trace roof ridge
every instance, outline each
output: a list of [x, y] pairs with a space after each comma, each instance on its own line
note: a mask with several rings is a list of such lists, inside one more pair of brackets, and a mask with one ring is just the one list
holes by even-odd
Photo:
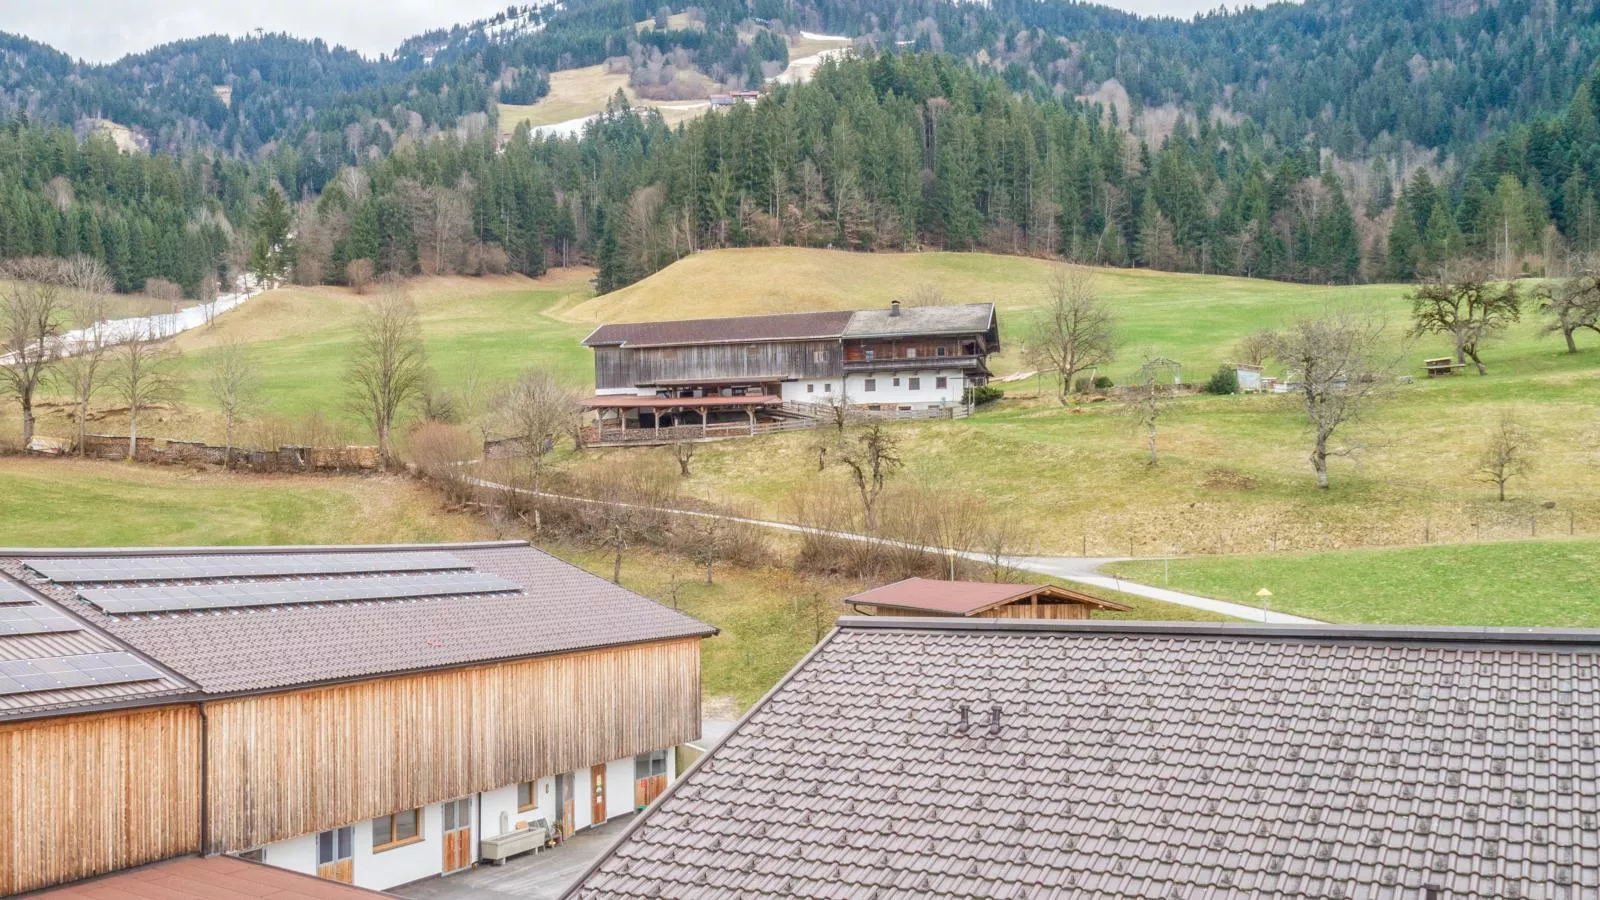
[[839, 630], [889, 630], [967, 632], [1030, 632], [1281, 640], [1298, 638], [1321, 640], [1372, 641], [1392, 643], [1567, 644], [1600, 645], [1600, 629], [1425, 625], [1327, 624], [1316, 625], [1178, 621], [979, 619], [959, 617], [902, 617], [844, 616], [837, 620]]
[[104, 558], [185, 555], [259, 555], [325, 553], [354, 553], [439, 550], [507, 549], [532, 545], [526, 540], [481, 541], [379, 544], [277, 545], [134, 547], [116, 547], [0, 548], [0, 556], [20, 559], [58, 557]]

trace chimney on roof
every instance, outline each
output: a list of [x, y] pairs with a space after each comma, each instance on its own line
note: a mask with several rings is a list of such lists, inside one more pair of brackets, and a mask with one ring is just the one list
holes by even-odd
[[891, 301], [889, 316], [893, 317], [897, 317], [901, 315], [901, 301], [897, 299]]
[[992, 737], [998, 737], [1001, 733], [1001, 710], [1000, 706], [996, 705], [990, 709], [989, 726], [989, 735]]

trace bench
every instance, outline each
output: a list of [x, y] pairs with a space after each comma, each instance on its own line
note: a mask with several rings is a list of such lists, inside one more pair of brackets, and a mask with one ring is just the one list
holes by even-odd
[[1424, 359], [1423, 364], [1428, 378], [1453, 375], [1465, 369], [1465, 363], [1458, 363], [1451, 357]]

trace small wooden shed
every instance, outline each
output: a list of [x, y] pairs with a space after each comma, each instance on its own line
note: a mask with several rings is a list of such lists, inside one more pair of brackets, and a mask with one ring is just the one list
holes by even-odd
[[986, 618], [1057, 619], [1088, 619], [1095, 610], [1126, 611], [1129, 607], [1081, 592], [1053, 585], [950, 581], [910, 578], [847, 597], [845, 602], [859, 613], [886, 616], [940, 616]]

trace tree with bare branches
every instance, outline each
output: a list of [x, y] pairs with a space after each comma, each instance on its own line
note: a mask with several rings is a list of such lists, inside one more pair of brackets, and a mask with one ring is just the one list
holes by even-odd
[[1564, 338], [1568, 353], [1578, 352], [1575, 336], [1576, 331], [1587, 329], [1600, 334], [1600, 271], [1587, 271], [1569, 278], [1553, 289], [1542, 286], [1536, 290], [1536, 300], [1540, 309], [1549, 319], [1543, 330], [1547, 333], [1559, 334]]
[[898, 440], [880, 423], [874, 421], [859, 432], [854, 442], [846, 447], [839, 460], [848, 468], [862, 503], [867, 532], [876, 532], [878, 525], [878, 503], [890, 476], [903, 466]]
[[77, 257], [68, 263], [66, 283], [70, 289], [67, 305], [76, 326], [73, 338], [64, 344], [58, 368], [60, 382], [70, 389], [74, 400], [78, 451], [81, 456], [86, 453], [87, 419], [90, 401], [104, 386], [107, 358], [111, 348], [110, 318], [112, 305], [111, 280], [103, 263], [88, 257]]
[[350, 407], [372, 427], [377, 436], [381, 465], [389, 466], [391, 437], [394, 426], [403, 414], [420, 400], [427, 385], [430, 372], [422, 339], [418, 313], [402, 280], [391, 278], [385, 280], [378, 294], [368, 305], [357, 325], [357, 334], [347, 366], [346, 383]]
[[5, 266], [4, 277], [10, 281], [0, 281], [0, 341], [4, 346], [0, 361], [0, 392], [15, 398], [22, 408], [22, 448], [28, 449], [33, 441], [36, 420], [34, 406], [37, 392], [49, 377], [61, 351], [59, 341], [66, 298], [63, 261], [50, 258], [32, 257], [15, 260]]
[[686, 478], [691, 476], [691, 466], [696, 450], [697, 444], [693, 441], [679, 436], [674, 442], [672, 446], [674, 458], [680, 468], [680, 476]]
[[205, 380], [205, 388], [210, 399], [214, 402], [224, 418], [225, 443], [224, 467], [231, 467], [235, 431], [238, 424], [257, 409], [260, 399], [261, 380], [259, 370], [247, 344], [235, 339], [224, 344], [208, 359]]
[[1272, 355], [1288, 367], [1293, 389], [1297, 390], [1312, 434], [1313, 447], [1309, 457], [1321, 490], [1329, 487], [1327, 463], [1331, 456], [1350, 455], [1357, 447], [1352, 441], [1336, 445], [1332, 439], [1356, 424], [1380, 397], [1394, 362], [1383, 356], [1385, 321], [1370, 313], [1342, 311], [1302, 319], [1280, 332]]
[[1411, 294], [1413, 323], [1410, 333], [1414, 337], [1432, 333], [1452, 336], [1456, 363], [1464, 363], [1470, 358], [1481, 376], [1487, 371], [1479, 352], [1480, 344], [1520, 320], [1521, 300], [1516, 284], [1509, 281], [1496, 288], [1480, 274], [1470, 272], [1452, 280], [1442, 276], [1420, 286]]
[[1045, 308], [1033, 322], [1025, 342], [1027, 360], [1036, 368], [1055, 373], [1060, 379], [1058, 399], [1064, 407], [1069, 404], [1078, 374], [1108, 363], [1114, 359], [1116, 343], [1116, 318], [1110, 307], [1099, 297], [1090, 274], [1081, 268], [1072, 267], [1055, 273], [1047, 283]]
[[1505, 501], [1505, 485], [1512, 479], [1525, 476], [1532, 470], [1538, 441], [1509, 413], [1504, 413], [1490, 430], [1473, 473], [1480, 480], [1496, 485], [1499, 501]]
[[1121, 411], [1128, 419], [1133, 429], [1144, 433], [1149, 453], [1148, 466], [1158, 466], [1158, 427], [1173, 398], [1172, 387], [1167, 378], [1162, 377], [1168, 370], [1148, 359], [1137, 372], [1134, 382], [1127, 386], [1122, 398]]
[[177, 402], [182, 396], [182, 387], [177, 375], [178, 352], [152, 328], [132, 335], [117, 346], [114, 352], [108, 385], [127, 407], [129, 416], [129, 432], [128, 459], [136, 459], [139, 414], [156, 404]]

